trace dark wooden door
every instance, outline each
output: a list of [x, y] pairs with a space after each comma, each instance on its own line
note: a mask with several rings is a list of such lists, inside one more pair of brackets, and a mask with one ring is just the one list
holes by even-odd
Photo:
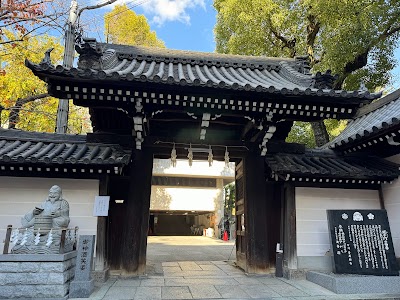
[[237, 265], [244, 270], [246, 270], [246, 244], [245, 211], [245, 187], [244, 176], [243, 161], [241, 161], [236, 167], [235, 183], [236, 189], [236, 201], [235, 205], [236, 223], [236, 257]]
[[[129, 192], [129, 179], [128, 175], [123, 177], [114, 177], [110, 178], [110, 187], [109, 191], [110, 199], [110, 204], [108, 222], [108, 260], [109, 266], [111, 270], [117, 270], [121, 269], [121, 264], [123, 236], [124, 227], [126, 220], [126, 203], [128, 198]], [[115, 199], [116, 200], [124, 200], [124, 203], [116, 203]]]

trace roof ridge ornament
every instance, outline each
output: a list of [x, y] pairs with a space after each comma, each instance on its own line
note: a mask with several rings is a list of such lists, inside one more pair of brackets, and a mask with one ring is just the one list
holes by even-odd
[[52, 52], [54, 48], [52, 47], [45, 51], [44, 56], [42, 60], [39, 64], [39, 65], [44, 66], [42, 65], [52, 66], [51, 59], [51, 52]]
[[321, 89], [333, 89], [334, 87], [335, 82], [338, 78], [338, 76], [337, 74], [333, 75], [331, 70], [327, 70], [325, 73], [317, 72], [314, 77], [314, 88]]
[[311, 63], [310, 59], [308, 55], [303, 55], [301, 56], [295, 56], [294, 58], [297, 63], [299, 67], [299, 72], [305, 74], [303, 75], [308, 75], [312, 73], [310, 72], [311, 68], [310, 63]]
[[368, 88], [366, 87], [365, 83], [361, 81], [360, 84], [358, 91], [361, 92], [368, 92]]
[[102, 63], [101, 58], [103, 55], [103, 50], [97, 42], [95, 38], [83, 38], [83, 42], [76, 44], [75, 49], [80, 55], [78, 62], [78, 68], [83, 69], [87, 69], [102, 70]]

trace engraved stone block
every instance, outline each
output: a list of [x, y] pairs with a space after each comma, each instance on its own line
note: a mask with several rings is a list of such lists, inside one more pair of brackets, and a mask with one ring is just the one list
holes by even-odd
[[327, 212], [329, 229], [334, 260], [334, 269], [335, 273], [343, 273], [373, 275], [399, 275], [387, 214], [385, 210], [328, 210]]

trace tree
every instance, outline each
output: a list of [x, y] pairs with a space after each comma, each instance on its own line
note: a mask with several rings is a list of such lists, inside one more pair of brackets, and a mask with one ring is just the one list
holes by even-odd
[[[311, 123], [305, 122], [294, 122], [291, 130], [286, 140], [287, 142], [304, 144], [310, 148], [315, 148], [316, 144], [313, 130], [312, 129]], [[324, 120], [324, 124], [327, 130], [329, 136], [329, 140], [331, 140], [340, 134], [345, 128], [347, 124], [347, 120], [339, 120], [332, 119], [328, 120]]]
[[164, 48], [165, 46], [163, 41], [157, 38], [155, 31], [151, 31], [150, 27], [145, 16], [143, 15], [137, 15], [134, 11], [129, 9], [126, 5], [117, 5], [115, 8], [104, 16], [105, 30], [105, 34], [107, 42], [118, 44], [133, 45], [139, 45], [153, 47], [159, 47]]
[[[53, 63], [61, 62], [63, 48], [60, 44], [58, 39], [45, 35], [42, 36], [36, 37], [26, 36], [24, 40], [18, 43], [14, 43], [4, 44], [0, 46], [1, 69], [0, 82], [0, 106], [3, 106], [0, 126], [6, 126], [9, 128], [18, 128], [27, 130], [54, 132], [55, 123], [58, 100], [48, 96], [46, 83], [37, 78], [24, 64], [25, 57], [38, 64], [43, 58], [46, 50], [53, 48], [52, 55]], [[73, 114], [71, 115], [70, 126], [70, 132], [79, 133], [88, 131], [90, 127], [88, 118], [83, 117], [81, 108], [76, 108], [72, 107]], [[10, 40], [14, 38], [12, 32], [4, 30], [4, 35]]]
[[[218, 52], [239, 54], [293, 57], [299, 55], [308, 54], [313, 72], [330, 69], [339, 76], [335, 85], [336, 89], [358, 90], [360, 83], [365, 83], [366, 87], [372, 91], [389, 83], [390, 79], [390, 72], [395, 66], [394, 51], [399, 42], [400, 20], [400, 2], [396, 0], [357, 0], [352, 1], [330, 0], [306, 0], [302, 1], [292, 0], [215, 0], [214, 5], [218, 13], [215, 30]], [[312, 124], [314, 132], [320, 132], [322, 136], [315, 136], [318, 147], [326, 142], [326, 128], [320, 122]]]
[[[65, 1], [51, 0], [8, 0], [6, 1], [2, 1], [0, 7], [0, 45], [4, 44], [20, 42], [34, 33], [37, 34], [42, 34], [52, 28], [56, 28], [61, 29], [64, 24], [60, 19], [63, 16], [67, 14], [68, 10]], [[13, 35], [6, 34], [10, 31], [14, 33]]]

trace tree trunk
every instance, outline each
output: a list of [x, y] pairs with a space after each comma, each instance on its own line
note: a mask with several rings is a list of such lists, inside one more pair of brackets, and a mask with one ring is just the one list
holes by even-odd
[[323, 121], [319, 121], [315, 122], [311, 122], [311, 125], [314, 133], [316, 145], [318, 147], [320, 147], [325, 144], [329, 142], [329, 136], [325, 125]]
[[4, 108], [1, 104], [0, 106], [0, 126], [1, 128], [2, 120], [2, 112], [4, 109]]
[[19, 121], [19, 114], [22, 107], [24, 105], [27, 103], [40, 99], [45, 98], [51, 96], [47, 93], [42, 93], [44, 94], [40, 94], [24, 98], [20, 98], [16, 101], [14, 106], [10, 108], [7, 108], [10, 110], [9, 121], [8, 129], [15, 129]]

